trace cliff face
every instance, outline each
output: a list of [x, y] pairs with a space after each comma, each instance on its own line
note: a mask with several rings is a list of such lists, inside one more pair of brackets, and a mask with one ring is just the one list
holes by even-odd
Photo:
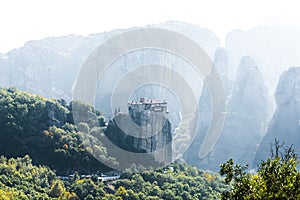
[[[0, 85], [4, 87], [14, 86], [24, 91], [41, 94], [46, 97], [70, 100], [71, 96], [71, 88], [74, 80], [75, 80], [77, 71], [91, 51], [107, 37], [107, 33], [98, 34], [92, 35], [87, 38], [80, 36], [70, 35], [56, 38], [52, 37], [36, 41], [27, 42], [22, 48], [15, 49], [0, 57], [0, 66], [1, 70], [0, 81]], [[113, 31], [110, 35], [114, 35]]]
[[[249, 132], [249, 134], [253, 137], [254, 141], [256, 137], [260, 137], [264, 135], [266, 130], [271, 111], [270, 103], [268, 100], [268, 90], [264, 83], [261, 72], [255, 64], [252, 58], [248, 57], [243, 57], [240, 63], [240, 65], [235, 82], [232, 96], [231, 111], [232, 115], [241, 115], [238, 118], [244, 123], [240, 124], [245, 128], [243, 135], [248, 135], [245, 131]], [[241, 127], [238, 129], [242, 130]]]
[[[200, 163], [199, 154], [200, 148], [207, 133], [211, 123], [212, 111], [211, 97], [208, 88], [206, 84], [204, 84], [202, 90], [198, 105], [199, 107], [199, 117], [198, 132], [195, 137], [191, 145], [185, 154], [184, 159], [189, 163], [199, 167], [203, 165]], [[213, 64], [214, 64], [214, 69], [213, 73], [218, 72], [222, 80], [225, 91], [226, 111], [228, 111], [230, 106], [230, 101], [232, 93], [233, 81], [226, 76], [228, 67], [228, 56], [226, 50], [220, 47], [216, 52]], [[214, 74], [209, 75], [211, 76], [206, 77], [205, 82], [208, 82], [208, 79], [213, 78]]]
[[107, 127], [106, 134], [111, 141], [116, 145], [122, 149], [136, 153], [153, 153], [152, 157], [154, 161], [163, 164], [169, 164], [172, 160], [172, 141], [171, 124], [167, 118], [162, 114], [158, 112], [148, 110], [140, 109], [130, 110], [128, 113], [120, 113], [115, 116], [109, 123]]
[[[240, 62], [239, 69], [237, 73], [236, 79], [232, 85], [232, 81], [225, 76], [221, 75], [223, 80], [226, 97], [226, 120], [222, 132], [218, 141], [209, 155], [202, 159], [199, 159], [198, 154], [201, 144], [210, 124], [211, 116], [211, 109], [210, 96], [206, 88], [203, 89], [199, 107], [200, 107], [200, 130], [197, 135], [192, 146], [190, 148], [190, 152], [187, 152], [185, 157], [187, 161], [197, 165], [198, 167], [218, 171], [220, 163], [224, 163], [228, 159], [232, 158], [239, 163], [244, 164], [250, 163], [254, 157], [257, 148], [265, 132], [270, 114], [267, 90], [264, 84], [261, 73], [255, 65], [254, 61], [249, 57], [243, 57]], [[220, 58], [216, 57], [215, 62], [218, 70], [218, 59]], [[219, 56], [225, 57], [224, 54], [218, 53]], [[223, 66], [222, 70], [225, 71]]]
[[288, 146], [293, 145], [293, 146], [298, 154], [300, 153], [300, 143], [299, 139], [300, 133], [300, 67], [292, 67], [281, 75], [276, 91], [275, 96], [277, 108], [269, 125], [268, 130], [261, 144], [260, 145], [255, 157], [254, 162], [255, 165], [259, 163], [263, 159], [267, 158], [269, 156], [270, 148], [270, 144], [274, 143], [275, 139], [276, 139]]
[[[86, 37], [81, 36], [71, 35], [60, 37], [51, 37], [40, 40], [32, 41], [27, 42], [23, 47], [13, 50], [6, 54], [0, 54], [0, 85], [3, 87], [9, 87], [14, 86], [24, 91], [40, 94], [46, 97], [60, 99], [62, 98], [68, 101], [71, 99], [71, 89], [79, 69], [91, 52], [106, 39], [112, 37], [117, 34], [131, 29], [121, 30], [120, 29], [108, 32], [104, 32], [90, 35]], [[200, 27], [185, 23], [175, 22], [169, 22], [150, 26], [153, 27], [166, 28], [180, 32], [192, 38], [200, 44], [208, 53], [212, 53], [219, 45], [219, 41], [215, 34], [208, 30]], [[131, 56], [125, 61], [128, 66], [136, 64], [136, 56]], [[110, 82], [106, 82], [105, 85], [113, 85], [114, 80], [110, 80]], [[158, 60], [153, 54], [150, 59]], [[116, 70], [114, 74], [119, 73]]]
[[261, 72], [250, 57], [243, 57], [241, 60], [232, 92], [231, 107], [226, 120], [222, 134], [213, 152], [211, 153], [210, 158], [216, 159], [218, 163], [222, 163], [231, 158], [232, 158], [237, 162], [243, 164], [247, 164], [251, 162], [255, 155], [258, 146], [261, 141], [266, 129], [270, 113], [270, 110], [268, 98], [268, 92], [263, 80]]

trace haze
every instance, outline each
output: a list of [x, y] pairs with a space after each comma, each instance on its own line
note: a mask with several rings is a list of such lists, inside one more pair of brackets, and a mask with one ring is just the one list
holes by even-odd
[[15, 48], [22, 47], [28, 40], [36, 40], [51, 36], [59, 36], [71, 34], [84, 35], [121, 28], [125, 28], [163, 22], [169, 20], [174, 20], [183, 21], [200, 25], [213, 31], [221, 40], [221, 44], [224, 45], [224, 41], [227, 33], [233, 29], [249, 29], [255, 26], [262, 25], [299, 26], [297, 22], [300, 17], [296, 0], [284, 1], [260, 1], [256, 0], [240, 1], [231, 0], [225, 1], [219, 1], [215, 0], [207, 1], [179, 1], [169, 0], [161, 1], [157, 0], [147, 1], [132, 0], [124, 1], [111, 0], [107, 1], [88, 0], [84, 1], [72, 1], [46, 0], [44, 1], [32, 0], [23, 1], [15, 0], [0, 2], [0, 22], [1, 26], [0, 37], [0, 52], [5, 53]]

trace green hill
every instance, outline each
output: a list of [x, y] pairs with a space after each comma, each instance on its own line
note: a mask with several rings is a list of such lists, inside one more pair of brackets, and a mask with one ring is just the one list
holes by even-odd
[[[46, 99], [41, 96], [19, 91], [14, 88], [4, 89], [0, 87], [0, 154], [9, 157], [22, 157], [28, 154], [32, 159], [34, 164], [41, 164], [46, 165], [55, 170], [59, 174], [70, 174], [77, 170], [80, 173], [91, 173], [99, 170], [104, 171], [110, 169], [92, 157], [88, 151], [85, 144], [93, 140], [94, 135], [103, 133], [98, 126], [90, 127], [86, 124], [82, 123], [77, 128], [74, 124], [71, 110], [73, 104], [78, 104], [84, 109], [93, 111], [92, 107], [76, 102], [72, 102], [68, 105], [64, 100]], [[94, 148], [99, 150], [99, 153], [109, 160], [114, 161], [114, 159], [106, 155], [106, 150], [104, 146], [100, 146], [95, 143]], [[101, 119], [100, 113], [96, 111], [97, 119]], [[84, 131], [88, 131], [89, 134], [83, 134]]]

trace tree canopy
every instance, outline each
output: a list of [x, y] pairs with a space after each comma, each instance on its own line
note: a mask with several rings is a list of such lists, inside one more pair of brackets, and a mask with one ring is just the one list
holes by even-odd
[[248, 171], [248, 166], [242, 166], [234, 163], [232, 159], [221, 165], [221, 169], [220, 171], [221, 175], [225, 175], [225, 180], [227, 183], [231, 183], [231, 189], [223, 193], [222, 199], [231, 199], [235, 200], [245, 199], [250, 200], [258, 199], [265, 200], [272, 199], [285, 200], [300, 199], [300, 172], [296, 169], [299, 162], [297, 155], [292, 147], [285, 147], [276, 140], [271, 150], [270, 157], [266, 161], [262, 161], [259, 166], [257, 172], [253, 173]]
[[[55, 170], [60, 174], [70, 174], [76, 171], [83, 173], [94, 172], [98, 170], [110, 170], [104, 165], [92, 156], [90, 152], [96, 151], [97, 154], [109, 162], [116, 162], [114, 158], [110, 157], [107, 153], [106, 147], [102, 145], [97, 138], [101, 138], [103, 134], [101, 127], [103, 120], [101, 113], [92, 107], [79, 102], [72, 102], [68, 104], [63, 100], [48, 99], [41, 96], [19, 91], [15, 88], [7, 88], [9, 89], [0, 88], [0, 141], [3, 141], [0, 146], [1, 155], [8, 157], [22, 157], [29, 154], [35, 164], [41, 164], [46, 165]], [[78, 128], [74, 123], [72, 108], [75, 106], [82, 110], [83, 118], [82, 123], [78, 124]], [[95, 117], [93, 118], [94, 122], [86, 115], [93, 113]], [[89, 146], [93, 146], [93, 149], [88, 149]]]

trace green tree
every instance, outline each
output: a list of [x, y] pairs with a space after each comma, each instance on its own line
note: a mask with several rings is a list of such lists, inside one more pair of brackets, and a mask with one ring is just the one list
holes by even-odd
[[0, 160], [0, 199], [13, 199], [11, 200], [20, 199], [52, 199], [48, 195], [53, 188], [50, 188], [50, 183], [53, 182], [54, 184], [55, 173], [46, 167], [40, 166], [38, 167], [33, 165], [30, 157], [26, 156], [23, 158], [12, 158], [8, 159], [1, 155]]
[[221, 175], [225, 175], [225, 182], [233, 184], [230, 190], [223, 193], [222, 199], [243, 199], [274, 200], [278, 199], [279, 200], [300, 199], [300, 174], [297, 168], [298, 160], [294, 150], [292, 147], [285, 147], [276, 140], [271, 150], [270, 158], [261, 162], [256, 173], [252, 173], [248, 172], [248, 166], [242, 166], [234, 163], [232, 159], [221, 165], [221, 169], [220, 171]]
[[120, 186], [117, 190], [115, 194], [116, 197], [121, 197], [123, 199], [128, 199], [129, 195], [126, 189], [122, 186]]
[[63, 195], [65, 191], [65, 190], [64, 186], [62, 182], [58, 180], [54, 180], [56, 181], [53, 181], [49, 194], [52, 197], [58, 197], [63, 196]]

